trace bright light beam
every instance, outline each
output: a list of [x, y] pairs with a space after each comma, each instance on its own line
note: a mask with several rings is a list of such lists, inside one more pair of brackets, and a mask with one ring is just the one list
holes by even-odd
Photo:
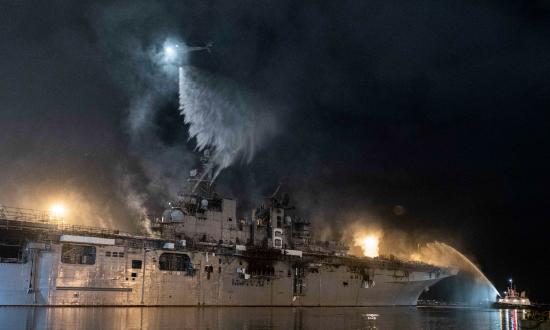
[[178, 45], [166, 45], [164, 48], [164, 55], [165, 59], [167, 62], [171, 62], [175, 60], [177, 58], [178, 52], [177, 47], [178, 49]]

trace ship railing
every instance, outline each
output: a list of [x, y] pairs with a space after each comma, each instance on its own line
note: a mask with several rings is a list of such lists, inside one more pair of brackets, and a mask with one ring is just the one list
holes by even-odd
[[119, 231], [120, 230], [88, 226], [70, 224], [62, 223], [58, 223], [56, 228], [63, 233], [68, 233], [89, 234], [101, 236], [114, 236], [125, 235]]
[[46, 211], [4, 206], [0, 205], [0, 226], [18, 229], [28, 228], [56, 230], [61, 232], [82, 233], [86, 233], [104, 236], [125, 235], [116, 230], [97, 227], [68, 224], [64, 222], [63, 218]]
[[29, 209], [13, 207], [9, 207], [0, 205], [0, 220], [14, 221], [23, 222], [27, 222], [39, 224], [44, 224], [57, 225], [63, 222], [62, 218], [54, 215], [51, 212]]

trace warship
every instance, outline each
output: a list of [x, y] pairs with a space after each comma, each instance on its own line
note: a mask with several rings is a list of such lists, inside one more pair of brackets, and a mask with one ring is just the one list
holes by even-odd
[[2, 206], [0, 210], [0, 305], [65, 306], [342, 306], [380, 306], [415, 305], [422, 292], [441, 279], [457, 274], [455, 269], [438, 267], [423, 263], [403, 260], [393, 257], [357, 257], [348, 255], [346, 246], [340, 242], [318, 242], [313, 239], [311, 222], [298, 216], [287, 195], [277, 191], [251, 212], [250, 218], [238, 217], [236, 200], [218, 195], [214, 188], [208, 150], [203, 153], [198, 169], [191, 171], [186, 187], [160, 216], [150, 224], [154, 235], [133, 235], [114, 230], [68, 224], [51, 212]]

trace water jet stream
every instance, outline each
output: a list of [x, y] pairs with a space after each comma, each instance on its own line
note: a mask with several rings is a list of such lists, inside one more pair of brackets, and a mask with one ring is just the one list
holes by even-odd
[[478, 280], [488, 286], [492, 292], [492, 297], [488, 298], [494, 299], [497, 295], [500, 296], [499, 292], [492, 283], [476, 265], [463, 254], [448, 244], [436, 241], [436, 242], [427, 243], [426, 246], [420, 248], [419, 252], [414, 254], [410, 257], [414, 260], [420, 261], [444, 267], [455, 267], [473, 274], [477, 277]]

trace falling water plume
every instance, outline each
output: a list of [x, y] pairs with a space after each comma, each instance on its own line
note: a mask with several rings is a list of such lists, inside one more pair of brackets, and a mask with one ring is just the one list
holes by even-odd
[[274, 114], [273, 107], [266, 103], [261, 98], [230, 80], [207, 74], [189, 66], [181, 66], [179, 70], [179, 94], [180, 112], [184, 117], [185, 123], [189, 125], [189, 136], [196, 139], [197, 149], [201, 151], [207, 148], [211, 149], [211, 158], [214, 180], [220, 172], [240, 159], [250, 162], [259, 147], [265, 143], [275, 132], [277, 126]]

